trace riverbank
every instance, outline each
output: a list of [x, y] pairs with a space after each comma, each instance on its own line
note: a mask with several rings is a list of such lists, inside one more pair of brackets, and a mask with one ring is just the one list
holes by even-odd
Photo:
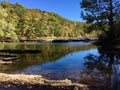
[[5, 88], [12, 87], [19, 87], [17, 86], [22, 87], [26, 87], [30, 88], [35, 87], [39, 87], [54, 88], [72, 88], [74, 90], [89, 90], [87, 85], [82, 84], [78, 83], [72, 83], [71, 80], [66, 79], [64, 80], [50, 80], [46, 79], [40, 75], [33, 75], [17, 74], [10, 74], [0, 73], [0, 86], [7, 87]]
[[51, 42], [55, 43], [60, 42], [76, 42], [83, 41], [87, 42], [90, 41], [94, 41], [98, 39], [96, 38], [41, 38], [37, 40], [24, 40], [22, 41], [21, 39], [21, 42]]
[[21, 39], [17, 41], [13, 40], [10, 38], [6, 39], [3, 41], [0, 42], [72, 42], [85, 41], [86, 42], [91, 41], [95, 41], [98, 39], [95, 37], [88, 37], [90, 38], [82, 37], [75, 37], [77, 38], [69, 37], [39, 37], [41, 38], [33, 39], [24, 39], [26, 38], [22, 39]]

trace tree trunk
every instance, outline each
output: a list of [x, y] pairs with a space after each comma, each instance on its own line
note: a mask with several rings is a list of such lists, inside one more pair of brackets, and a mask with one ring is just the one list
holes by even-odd
[[113, 25], [114, 27], [114, 23], [113, 18], [114, 17], [113, 12], [113, 0], [110, 0], [110, 9], [109, 22], [109, 33], [108, 38], [111, 40], [115, 39], [115, 35]]

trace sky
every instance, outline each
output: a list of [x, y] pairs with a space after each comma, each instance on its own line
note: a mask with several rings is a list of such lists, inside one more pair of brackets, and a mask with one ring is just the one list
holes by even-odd
[[[81, 13], [80, 4], [81, 0], [5, 0], [14, 4], [17, 2], [18, 2], [24, 6], [28, 8], [35, 8], [46, 11], [51, 12], [53, 12], [59, 14], [61, 16], [66, 18], [67, 19], [75, 21], [82, 21], [82, 18], [80, 18], [80, 11]], [[0, 1], [4, 1], [2, 0], [0, 0]]]

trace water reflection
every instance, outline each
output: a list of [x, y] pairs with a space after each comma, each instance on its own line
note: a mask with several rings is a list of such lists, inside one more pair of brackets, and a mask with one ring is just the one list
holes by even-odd
[[81, 78], [80, 82], [83, 83], [87, 84], [91, 86], [96, 86], [100, 88], [98, 89], [111, 90], [120, 90], [120, 53], [114, 49], [110, 48], [107, 49], [105, 46], [105, 48], [101, 47], [99, 49], [98, 47], [99, 55], [91, 54], [87, 55], [85, 58], [86, 61], [85, 61], [84, 65], [86, 66], [86, 70], [82, 71], [81, 74]]
[[[16, 55], [18, 59], [19, 57], [19, 60], [15, 63], [7, 65], [0, 65], [1, 69], [0, 67], [0, 72], [9, 73], [23, 72], [25, 70], [30, 67], [33, 67], [37, 65], [41, 65], [49, 63], [51, 63], [55, 62], [61, 58], [66, 56], [67, 54], [72, 53], [77, 51], [81, 51], [81, 52], [85, 50], [89, 50], [90, 49], [95, 48], [95, 46], [88, 44], [82, 45], [79, 43], [81, 45], [77, 46], [74, 46], [74, 43], [75, 43], [76, 45], [76, 41], [70, 45], [70, 42], [69, 45], [65, 44], [59, 44], [43, 43], [0, 43], [1, 47], [0, 48], [2, 50], [12, 49], [29, 50], [40, 50], [43, 52], [36, 54], [13, 54]], [[1, 54], [6, 54], [6, 55], [9, 53], [0, 53]], [[68, 65], [66, 64], [62, 64], [61, 62], [61, 65]], [[33, 74], [37, 74], [35, 73], [30, 73]], [[61, 67], [63, 66], [58, 66]], [[70, 55], [71, 57], [71, 54]]]
[[74, 81], [78, 81], [80, 78], [80, 71], [84, 69], [85, 69], [84, 64], [83, 66], [84, 60], [85, 55], [86, 57], [86, 53], [95, 52], [96, 52], [96, 49], [90, 49], [92, 50], [87, 50], [74, 52], [67, 54], [64, 56], [60, 58], [53, 62], [45, 63], [37, 65], [33, 65], [27, 68], [23, 71], [22, 72], [22, 73], [31, 74], [39, 74], [44, 76], [49, 79], [66, 79], [66, 78]]

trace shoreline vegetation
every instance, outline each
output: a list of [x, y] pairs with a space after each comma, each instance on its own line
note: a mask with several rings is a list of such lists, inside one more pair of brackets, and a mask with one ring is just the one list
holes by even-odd
[[57, 88], [72, 88], [74, 90], [89, 90], [87, 85], [82, 84], [78, 83], [74, 83], [70, 80], [67, 79], [63, 80], [50, 80], [46, 79], [40, 75], [33, 75], [17, 74], [10, 74], [0, 73], [0, 85], [4, 87], [4, 86], [7, 87], [14, 87], [21, 86], [25, 86], [29, 88], [36, 87], [44, 87], [48, 88], [46, 87]]

